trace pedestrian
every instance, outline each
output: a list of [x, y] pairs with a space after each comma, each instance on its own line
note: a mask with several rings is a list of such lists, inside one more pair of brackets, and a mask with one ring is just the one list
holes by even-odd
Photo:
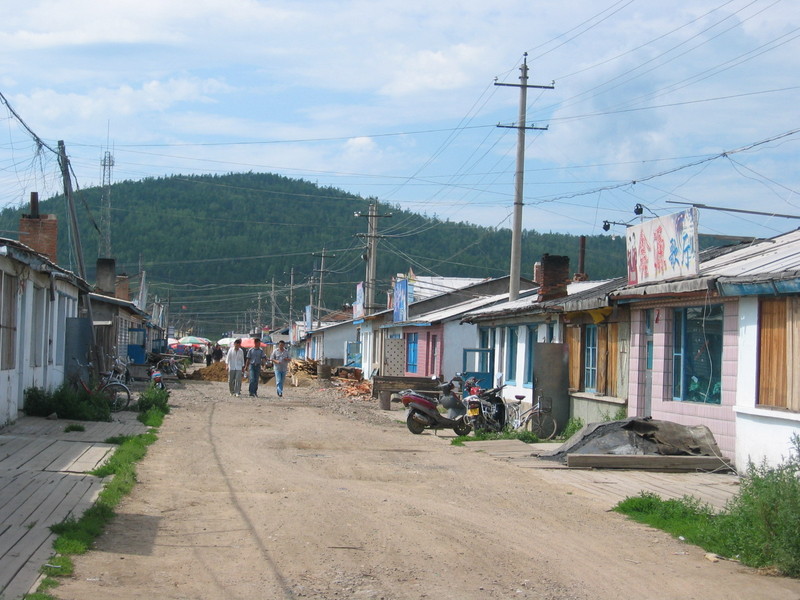
[[212, 360], [212, 352], [213, 352], [211, 343], [210, 342], [206, 345], [205, 352], [205, 357], [206, 367], [210, 367]]
[[223, 352], [222, 348], [219, 343], [216, 343], [212, 351], [212, 358], [214, 363], [220, 362], [223, 358]]
[[275, 380], [277, 395], [282, 398], [285, 378], [291, 358], [288, 350], [285, 345], [285, 341], [281, 340], [271, 354], [270, 359], [274, 366]]
[[261, 347], [261, 342], [260, 338], [253, 338], [254, 347], [249, 350], [245, 362], [245, 369], [247, 370], [249, 378], [249, 397], [258, 397], [258, 391], [260, 372], [262, 366], [266, 360], [266, 354]]
[[245, 360], [244, 353], [241, 347], [241, 339], [236, 339], [228, 351], [225, 362], [227, 363], [228, 375], [228, 382], [230, 395], [238, 397], [240, 396]]

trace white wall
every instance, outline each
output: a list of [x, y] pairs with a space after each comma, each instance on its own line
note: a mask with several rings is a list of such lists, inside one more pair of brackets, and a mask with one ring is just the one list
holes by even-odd
[[478, 326], [471, 324], [460, 324], [458, 321], [444, 322], [443, 335], [442, 362], [443, 375], [445, 379], [450, 379], [458, 372], [463, 371], [463, 350], [466, 348], [474, 348], [478, 347], [479, 340], [478, 333]]
[[738, 366], [736, 383], [735, 424], [735, 462], [738, 469], [744, 470], [750, 460], [759, 465], [763, 460], [774, 467], [790, 455], [792, 434], [800, 435], [800, 414], [791, 412], [756, 407], [759, 339], [758, 324], [758, 297], [747, 297], [739, 300], [739, 325]]

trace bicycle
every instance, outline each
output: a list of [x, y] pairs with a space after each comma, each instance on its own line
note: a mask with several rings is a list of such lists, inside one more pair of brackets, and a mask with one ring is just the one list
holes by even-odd
[[530, 431], [542, 440], [549, 440], [553, 438], [557, 430], [557, 421], [552, 415], [552, 398], [537, 394], [536, 401], [529, 409], [521, 412], [521, 401], [526, 397], [522, 395], [515, 396], [517, 401], [506, 405], [508, 427], [513, 430], [521, 430]]
[[93, 387], [89, 386], [82, 376], [82, 369], [91, 369], [93, 363], [83, 364], [76, 359], [74, 359], [81, 369], [76, 373], [75, 382], [79, 388], [86, 392], [89, 396], [100, 395], [108, 404], [111, 412], [118, 412], [127, 409], [130, 403], [131, 397], [130, 389], [123, 383], [115, 378], [114, 372], [108, 372], [100, 373], [101, 378], [97, 385]]

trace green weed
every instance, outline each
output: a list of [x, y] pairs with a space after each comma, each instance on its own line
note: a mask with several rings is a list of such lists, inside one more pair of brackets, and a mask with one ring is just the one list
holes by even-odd
[[661, 529], [719, 555], [740, 560], [745, 565], [758, 568], [770, 567], [790, 577], [800, 577], [800, 461], [800, 437], [796, 434], [792, 437], [793, 455], [776, 467], [750, 464], [742, 477], [739, 493], [729, 501], [724, 510], [718, 513], [695, 499], [686, 497], [680, 500], [663, 500], [653, 494], [646, 493], [620, 502], [614, 509], [638, 521]]
[[455, 437], [451, 442], [452, 445], [461, 446], [466, 442], [492, 440], [513, 439], [518, 439], [526, 443], [535, 443], [541, 441], [534, 433], [527, 431], [515, 431], [505, 430], [499, 433], [485, 432], [474, 432], [472, 435]]
[[85, 431], [85, 427], [83, 425], [73, 423], [67, 424], [64, 429], [64, 432], [67, 433], [75, 431], [77, 432], [81, 432]]
[[560, 437], [564, 439], [568, 439], [570, 438], [581, 429], [583, 428], [585, 424], [581, 418], [575, 417], [571, 417], [568, 421], [566, 426]]

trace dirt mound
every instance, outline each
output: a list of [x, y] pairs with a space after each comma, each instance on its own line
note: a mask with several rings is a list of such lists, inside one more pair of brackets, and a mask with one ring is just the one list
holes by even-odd
[[228, 376], [226, 363], [222, 362], [216, 362], [207, 367], [200, 368], [196, 370], [187, 377], [190, 379], [199, 380], [226, 382], [228, 381]]

